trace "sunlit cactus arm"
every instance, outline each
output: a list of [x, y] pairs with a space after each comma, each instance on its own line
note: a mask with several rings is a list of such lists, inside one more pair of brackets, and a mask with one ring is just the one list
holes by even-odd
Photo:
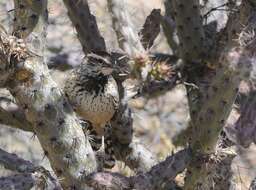
[[[255, 39], [251, 36], [246, 34], [254, 33], [256, 28], [256, 24], [255, 20], [251, 19], [256, 13], [252, 8], [248, 14], [248, 8], [250, 8], [247, 2], [243, 1], [240, 7], [240, 14], [238, 18], [241, 21], [239, 25], [233, 24], [229, 30], [235, 30], [239, 33], [227, 42], [226, 50], [222, 51], [221, 56], [219, 59], [219, 66], [216, 70], [216, 75], [213, 79], [208, 88], [206, 92], [203, 96], [203, 101], [204, 103], [199, 113], [197, 121], [195, 124], [195, 127], [201, 125], [203, 130], [205, 134], [202, 136], [205, 136], [207, 132], [206, 128], [213, 129], [219, 131], [223, 126], [231, 110], [235, 97], [237, 93], [239, 84], [243, 80], [248, 80], [253, 67], [254, 67], [255, 61], [254, 49], [255, 45]], [[211, 149], [211, 146], [203, 148], [204, 150]], [[210, 123], [205, 127], [202, 126], [205, 121], [205, 124]], [[243, 27], [241, 23], [245, 23], [247, 27]], [[218, 122], [223, 122], [221, 123], [218, 126]], [[226, 89], [220, 91], [218, 89]], [[206, 127], [212, 125], [212, 127]], [[213, 131], [207, 131], [211, 133]], [[216, 120], [211, 120], [215, 118]], [[234, 21], [235, 24], [237, 21]]]
[[[191, 143], [191, 147], [195, 154], [199, 152], [203, 154], [208, 154], [215, 151], [216, 143], [220, 132], [228, 117], [237, 94], [239, 84], [241, 80], [241, 75], [233, 69], [229, 70], [223, 66], [219, 69], [215, 77], [210, 85], [208, 90], [205, 95], [205, 99], [201, 109], [195, 122], [190, 123], [191, 134], [183, 138], [188, 140], [187, 141]], [[203, 179], [206, 174], [204, 171], [204, 165], [200, 165], [200, 167], [195, 164], [191, 164], [188, 168], [190, 175], [186, 178], [185, 189], [189, 189], [196, 186], [195, 184], [198, 182], [199, 177]], [[242, 61], [246, 66], [246, 62], [247, 58], [239, 59], [239, 52], [235, 52], [231, 51], [224, 54], [224, 55], [231, 56], [227, 59], [222, 61], [222, 63], [227, 65], [235, 61]]]
[[34, 1], [32, 4], [31, 0], [26, 0], [22, 1], [18, 0], [14, 0], [14, 7], [15, 9], [13, 23], [13, 34], [19, 38], [25, 39], [27, 40], [29, 49], [38, 55], [43, 56], [43, 51], [45, 44], [46, 31], [48, 15], [47, 6], [47, 1]]
[[140, 40], [139, 36], [134, 30], [134, 24], [133, 24], [127, 11], [127, 8], [125, 4], [124, 0], [107, 0], [109, 9], [112, 14], [112, 21], [114, 30], [116, 33], [118, 40], [118, 41], [120, 48], [124, 50], [129, 56], [134, 57], [135, 57], [140, 54], [145, 52], [145, 50]]
[[[45, 40], [42, 39], [38, 40], [37, 49], [40, 55], [36, 55], [25, 48], [24, 48], [20, 40], [13, 37], [11, 42], [16, 44], [16, 46], [12, 46], [7, 36], [5, 40], [5, 45], [9, 45], [10, 49], [14, 48], [15, 51], [8, 54], [11, 61], [7, 63], [6, 72], [15, 71], [10, 75], [6, 86], [9, 90], [19, 105], [25, 110], [26, 118], [32, 123], [34, 131], [36, 134], [46, 155], [49, 159], [51, 165], [57, 176], [62, 179], [60, 182], [63, 188], [73, 188], [82, 189], [86, 187], [85, 183], [81, 179], [92, 172], [96, 171], [97, 166], [95, 157], [88, 140], [84, 135], [79, 122], [64, 95], [50, 76], [49, 71], [42, 57], [44, 44], [39, 43]], [[38, 21], [42, 20], [46, 22], [47, 19], [45, 13], [47, 4], [46, 1], [40, 1], [41, 5], [37, 4], [39, 1], [35, 1], [38, 7], [35, 11], [39, 18]], [[42, 38], [46, 36], [41, 34], [45, 32], [45, 27], [41, 26], [43, 22], [38, 22], [34, 25], [26, 24], [27, 30], [32, 31]], [[21, 15], [22, 21], [15, 22], [14, 25], [18, 23], [22, 24], [29, 23], [31, 18], [27, 15], [27, 21], [25, 16]], [[27, 1], [26, 9], [32, 9], [34, 5], [32, 1]], [[13, 32], [19, 37], [22, 33], [17, 31]], [[17, 17], [22, 13], [16, 12]], [[29, 26], [33, 26], [33, 29], [29, 29]], [[11, 64], [11, 70], [9, 68]]]
[[33, 74], [33, 78], [29, 79], [32, 84], [27, 86], [19, 80], [9, 89], [21, 106], [25, 109], [26, 117], [33, 125], [34, 130], [57, 176], [58, 176], [64, 179], [60, 182], [64, 187], [77, 186], [78, 188], [82, 185], [80, 180], [81, 176], [88, 174], [96, 169], [96, 163], [93, 152], [87, 138], [84, 137], [81, 127], [64, 95], [58, 88], [47, 72], [47, 67], [42, 65], [43, 60], [37, 59], [28, 59], [25, 61], [24, 68], [28, 70]]
[[[211, 68], [211, 77], [209, 74], [207, 79], [203, 81], [204, 83], [203, 85], [198, 87], [201, 92], [200, 103], [201, 104], [199, 108], [203, 106], [208, 104], [212, 100], [209, 96], [210, 91], [214, 89], [216, 90], [219, 88], [216, 82], [226, 75], [227, 78], [231, 79], [230, 82], [232, 83], [236, 80], [240, 81], [243, 79], [248, 79], [250, 71], [252, 67], [251, 63], [253, 62], [252, 49], [250, 46], [245, 46], [246, 42], [251, 38], [247, 33], [252, 33], [248, 27], [244, 28], [240, 23], [248, 24], [248, 19], [253, 15], [253, 11], [247, 11], [251, 9], [244, 2], [240, 7], [241, 13], [239, 17], [239, 15], [234, 15], [231, 17], [237, 19], [230, 19], [226, 26], [226, 30], [221, 33], [223, 38], [219, 41], [220, 47], [216, 50], [220, 51], [218, 53], [222, 58], [217, 57], [214, 64], [213, 68]], [[191, 133], [191, 129], [182, 135], [184, 136], [179, 138], [180, 142], [186, 142], [181, 139]], [[192, 111], [191, 116], [193, 118], [199, 118], [198, 113], [193, 113]], [[227, 84], [227, 87], [233, 88], [235, 86]], [[218, 64], [224, 65], [219, 67], [218, 68]], [[229, 88], [225, 90], [225, 94], [229, 89]], [[228, 72], [232, 70], [236, 72]], [[199, 110], [196, 112], [200, 112], [200, 108]], [[234, 13], [238, 14], [238, 12]]]

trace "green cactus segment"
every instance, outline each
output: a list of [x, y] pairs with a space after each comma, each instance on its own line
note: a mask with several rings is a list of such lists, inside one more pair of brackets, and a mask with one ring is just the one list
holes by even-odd
[[230, 112], [233, 104], [236, 97], [240, 80], [239, 76], [234, 76], [231, 72], [227, 72], [222, 69], [217, 72], [217, 76], [213, 80], [209, 88], [204, 97], [204, 104], [201, 109], [195, 122], [196, 123], [191, 123], [192, 129], [192, 136], [191, 140], [193, 150], [201, 150], [205, 152], [213, 151], [220, 131], [225, 123]]
[[[195, 122], [191, 123], [192, 127], [192, 144], [195, 148], [194, 150], [198, 149], [207, 152], [207, 150], [213, 150], [220, 130], [223, 126], [230, 112], [237, 93], [238, 87], [241, 80], [246, 80], [249, 78], [252, 68], [254, 60], [254, 46], [255, 42], [251, 41], [251, 37], [248, 38], [248, 33], [255, 33], [255, 21], [249, 18], [255, 17], [256, 14], [255, 9], [251, 9], [250, 13], [247, 1], [245, 1], [241, 4], [240, 11], [240, 15], [236, 18], [240, 19], [234, 21], [233, 25], [231, 25], [231, 29], [236, 29], [238, 32], [236, 38], [231, 34], [232, 38], [226, 44], [225, 49], [221, 51], [221, 55], [219, 59], [219, 65], [216, 69], [216, 74], [211, 81], [208, 88], [203, 94], [202, 104]], [[237, 36], [245, 38], [237, 40]]]
[[[194, 159], [196, 158], [197, 153], [204, 154], [209, 154], [215, 152], [216, 143], [220, 132], [226, 121], [231, 111], [232, 107], [237, 95], [238, 89], [239, 84], [241, 80], [240, 76], [235, 74], [237, 73], [232, 70], [227, 70], [227, 68], [221, 67], [217, 69], [216, 76], [212, 81], [207, 90], [202, 98], [204, 103], [201, 108], [194, 122], [192, 120], [190, 123], [189, 130], [185, 133], [189, 135], [185, 137], [188, 143], [189, 141], [194, 154]], [[194, 160], [194, 164], [189, 165], [184, 189], [189, 190], [194, 189], [199, 179], [203, 179], [207, 174], [206, 165], [202, 163], [200, 164], [199, 160]]]
[[101, 35], [100, 33], [97, 25], [95, 16], [90, 13], [90, 11], [87, 0], [65, 0], [63, 1], [68, 11], [68, 15], [77, 31], [78, 37], [83, 48], [84, 53], [87, 54], [91, 52], [106, 51], [106, 47], [104, 39]]
[[14, 1], [15, 12], [13, 20], [13, 34], [19, 38], [25, 39], [26, 38], [27, 45], [31, 51], [39, 55], [42, 55], [43, 49], [45, 44], [45, 40], [47, 23], [48, 16], [47, 5], [47, 1], [17, 0]]
[[[203, 98], [203, 103], [200, 111], [194, 123], [191, 123], [191, 135], [192, 133], [191, 143], [192, 149], [196, 152], [206, 153], [213, 152], [215, 147], [219, 132], [225, 123], [230, 112], [234, 101], [236, 97], [240, 81], [248, 78], [252, 69], [253, 58], [254, 54], [253, 51], [255, 49], [250, 46], [255, 43], [246, 43], [248, 38], [241, 40], [233, 40], [245, 33], [248, 34], [248, 31], [254, 30], [255, 22], [251, 19], [254, 14], [255, 16], [255, 11], [248, 6], [247, 1], [243, 1], [240, 7], [240, 11], [233, 23], [228, 23], [230, 28], [238, 32], [236, 37], [232, 33], [228, 36], [230, 37], [226, 43], [226, 51], [221, 51], [220, 63], [222, 63], [216, 71], [216, 74], [208, 88], [205, 92]], [[190, 189], [200, 183], [198, 180], [200, 178], [204, 180], [207, 175], [201, 167], [197, 167], [191, 164], [188, 170], [191, 175], [186, 178], [185, 189]]]
[[181, 55], [182, 58], [187, 61], [191, 62], [199, 60], [205, 55], [205, 48], [204, 44], [205, 38], [204, 32], [202, 24], [202, 19], [200, 13], [200, 11], [199, 0], [189, 0], [191, 1], [183, 0], [169, 0], [172, 6], [172, 13], [171, 13], [174, 17], [176, 24], [178, 37], [180, 42], [179, 47], [179, 51]]
[[[223, 52], [223, 55], [220, 59], [220, 64], [216, 70], [216, 76], [212, 80], [207, 89], [203, 95], [202, 100], [203, 103], [197, 116], [195, 120], [190, 122], [190, 133], [189, 135], [190, 139], [186, 139], [190, 142], [192, 150], [195, 154], [199, 153], [203, 154], [207, 154], [215, 152], [216, 143], [220, 132], [226, 121], [230, 113], [238, 92], [238, 87], [242, 79], [244, 79], [244, 73], [247, 73], [250, 68], [248, 58], [244, 54], [246, 53], [245, 49], [241, 48], [232, 48], [228, 50]], [[187, 176], [185, 185], [185, 189], [191, 189], [197, 183], [199, 178], [204, 179], [207, 175], [206, 170], [202, 167], [206, 167], [204, 164], [200, 165], [191, 164], [188, 168], [188, 173], [192, 175]]]
[[[196, 118], [195, 122], [191, 123], [191, 145], [194, 152], [208, 153], [214, 150], [218, 136], [217, 136], [226, 121], [236, 97], [238, 88], [240, 81], [248, 78], [252, 69], [253, 57], [255, 55], [253, 45], [255, 44], [247, 34], [253, 34], [255, 31], [255, 20], [250, 18], [254, 18], [256, 14], [255, 9], [248, 1], [242, 1], [238, 11], [233, 15], [233, 19], [230, 19], [227, 24], [226, 32], [222, 33], [223, 40], [220, 42], [226, 46], [220, 46], [218, 50], [220, 57], [218, 60], [222, 63], [216, 71], [216, 75], [205, 92], [202, 100], [203, 104]], [[204, 168], [205, 164], [198, 167], [192, 164], [188, 169], [189, 176], [187, 178], [184, 189], [192, 189], [201, 183], [199, 181], [199, 177], [204, 181], [207, 177], [208, 174]]]
[[201, 93], [200, 104], [199, 112], [195, 112], [195, 115], [191, 114], [191, 120], [188, 128], [182, 134], [178, 136], [175, 143], [178, 145], [183, 145], [187, 142], [190, 142], [192, 149], [196, 151], [207, 152], [213, 152], [215, 147], [216, 142], [220, 131], [224, 125], [228, 117], [231, 110], [236, 97], [238, 88], [241, 78], [242, 73], [238, 73], [233, 70], [223, 66], [221, 66], [215, 71], [215, 75], [210, 83], [206, 85], [208, 89], [205, 89], [204, 93]]
[[24, 68], [29, 70], [34, 74], [33, 79], [29, 84], [27, 83], [23, 84], [18, 81], [9, 89], [11, 93], [19, 103], [19, 106], [23, 107], [25, 110], [27, 120], [33, 124], [34, 131], [37, 136], [44, 151], [45, 156], [48, 158], [53, 169], [58, 178], [61, 178], [60, 183], [64, 189], [69, 189], [72, 187], [76, 187], [76, 189], [87, 189], [85, 188], [79, 188], [84, 185], [80, 179], [96, 170], [97, 167], [94, 155], [88, 140], [84, 135], [80, 125], [71, 107], [67, 101], [63, 93], [58, 88], [55, 83], [51, 78], [47, 66], [43, 62], [42, 58], [37, 56], [26, 59], [24, 63]]

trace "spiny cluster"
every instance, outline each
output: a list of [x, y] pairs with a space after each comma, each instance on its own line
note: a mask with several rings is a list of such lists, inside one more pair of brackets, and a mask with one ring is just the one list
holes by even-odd
[[[143, 55], [134, 58], [134, 64], [133, 73], [139, 78], [145, 79], [160, 80], [164, 80], [168, 79], [172, 76], [173, 72], [171, 67], [168, 63], [168, 58], [166, 59], [152, 59], [151, 57]], [[138, 76], [139, 73], [142, 76]]]
[[19, 62], [20, 60], [24, 60], [30, 56], [30, 53], [26, 47], [26, 45], [23, 39], [20, 39], [14, 36], [10, 35], [7, 34], [3, 27], [1, 27], [0, 32], [0, 49], [2, 56], [4, 56], [10, 63], [10, 59], [14, 59]]
[[16, 72], [13, 72], [14, 75], [10, 75], [12, 79], [13, 77], [16, 79], [21, 82], [27, 82], [32, 78], [33, 74], [32, 72], [27, 69], [21, 68], [19, 68], [19, 63], [24, 62], [27, 58], [32, 56], [32, 52], [30, 52], [25, 43], [24, 40], [11, 35], [8, 35], [4, 28], [0, 26], [0, 63], [3, 63], [0, 65], [0, 69], [3, 70], [11, 69]]

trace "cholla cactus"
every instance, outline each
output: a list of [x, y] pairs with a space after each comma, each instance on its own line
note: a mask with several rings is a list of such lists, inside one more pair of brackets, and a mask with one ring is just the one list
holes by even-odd
[[[104, 39], [100, 32], [95, 16], [91, 12], [87, 0], [63, 0], [68, 11], [68, 15], [76, 30], [86, 58], [78, 67], [73, 69], [67, 77], [66, 87], [62, 89], [53, 81], [44, 58], [44, 53], [48, 13], [46, 0], [35, 1], [27, 0], [22, 1], [14, 0], [13, 33], [9, 36], [1, 26], [0, 30], [0, 85], [11, 93], [15, 101], [11, 102], [17, 106], [22, 118], [17, 118], [12, 109], [0, 109], [0, 122], [22, 129], [23, 124], [29, 125], [23, 128], [36, 134], [62, 189], [148, 189], [148, 190], [173, 188], [175, 176], [186, 169], [184, 189], [228, 189], [231, 184], [225, 182], [231, 178], [230, 166], [235, 155], [231, 150], [234, 142], [223, 147], [221, 132], [232, 109], [238, 93], [240, 81], [253, 79], [253, 70], [255, 66], [255, 36], [256, 22], [255, 3], [248, 0], [242, 0], [241, 4], [229, 3], [221, 6], [230, 10], [225, 28], [218, 30], [210, 30], [208, 20], [204, 20], [204, 16], [208, 18], [212, 9], [202, 16], [200, 0], [166, 0], [166, 13], [163, 17], [160, 10], [154, 9], [147, 18], [141, 31], [136, 31], [125, 3], [118, 0], [107, 0], [108, 7], [112, 17], [112, 24], [118, 40], [118, 44], [122, 51], [108, 50]], [[158, 163], [155, 155], [141, 144], [134, 136], [132, 111], [128, 104], [126, 79], [136, 79], [140, 90], [133, 97], [138, 95], [153, 98], [160, 92], [168, 92], [178, 84], [184, 84], [187, 89], [187, 96], [189, 104], [190, 120], [188, 128], [179, 135], [178, 142], [186, 148], [169, 156], [163, 161]], [[16, 157], [0, 150], [0, 162], [7, 167], [34, 176], [26, 182], [27, 177], [18, 178], [22, 183], [17, 187], [36, 187], [43, 182], [45, 188], [49, 184], [59, 188], [52, 176], [24, 161], [25, 169], [10, 164]], [[255, 141], [255, 129], [249, 122], [255, 117], [254, 98], [248, 98], [246, 108], [241, 109], [241, 116], [235, 125], [235, 143], [244, 144], [240, 141], [251, 131], [250, 139], [243, 143], [247, 145]], [[125, 163], [135, 173], [132, 177], [104, 171], [102, 166], [109, 156]], [[172, 55], [155, 54], [151, 48], [160, 31], [161, 23], [173, 53]], [[91, 123], [97, 138], [90, 139], [88, 132], [81, 124], [81, 117]], [[88, 140], [101, 141], [101, 136], [104, 136], [105, 151], [99, 149], [98, 144]], [[6, 179], [8, 188], [11, 182], [16, 183], [17, 175]], [[45, 176], [41, 181], [36, 175]], [[0, 179], [1, 188], [5, 180]], [[217, 182], [221, 176], [224, 182]], [[204, 5], [211, 1], [205, 1]]]

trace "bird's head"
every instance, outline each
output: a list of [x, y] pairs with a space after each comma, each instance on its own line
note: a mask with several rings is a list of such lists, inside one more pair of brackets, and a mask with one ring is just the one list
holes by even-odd
[[97, 95], [100, 91], [104, 91], [105, 87], [105, 86], [108, 82], [108, 80], [111, 75], [113, 71], [112, 65], [110, 60], [110, 56], [103, 56], [98, 54], [90, 53], [85, 58], [82, 64], [79, 65], [75, 71], [77, 77], [78, 76], [79, 76], [82, 86], [88, 90], [86, 91], [95, 91]]
[[94, 72], [101, 76], [108, 76], [112, 74], [114, 70], [113, 68], [113, 64], [111, 62], [110, 54], [106, 53], [102, 55], [102, 52], [101, 54], [97, 54], [91, 53], [87, 55], [86, 59], [87, 67], [89, 68]]

